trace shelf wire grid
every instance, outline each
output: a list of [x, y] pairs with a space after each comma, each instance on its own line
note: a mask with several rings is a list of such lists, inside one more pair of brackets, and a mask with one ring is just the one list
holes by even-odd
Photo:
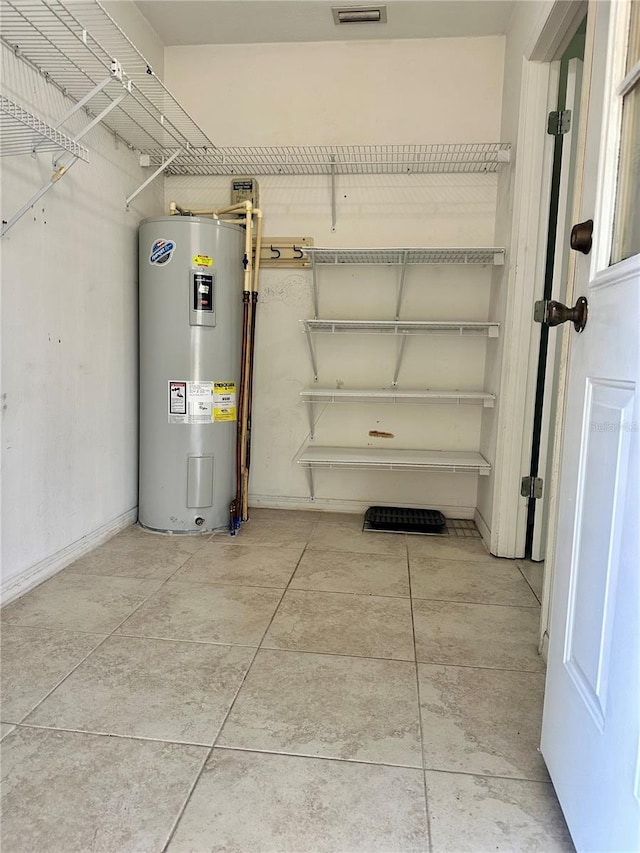
[[77, 102], [111, 72], [112, 60], [117, 60], [124, 71], [122, 83], [115, 78], [113, 82], [90, 101], [91, 113], [98, 114], [122, 93], [123, 83], [129, 89], [130, 95], [104, 119], [103, 123], [131, 147], [145, 153], [156, 152], [160, 164], [165, 149], [191, 147], [206, 149], [214, 147], [206, 135], [180, 105], [154, 73], [150, 65], [100, 3], [95, 0], [75, 0], [66, 4], [58, 0], [0, 0], [0, 43], [37, 70], [67, 96]]
[[363, 333], [397, 335], [446, 334], [471, 335], [497, 337], [500, 323], [477, 321], [383, 321], [349, 320], [306, 319], [301, 321], [306, 333]]
[[[500, 165], [509, 161], [510, 143], [465, 143], [457, 144], [369, 145], [343, 146], [221, 147], [205, 152], [190, 151], [181, 153], [166, 170], [168, 175], [231, 175], [235, 174], [290, 175], [403, 174], [496, 172]], [[160, 155], [156, 154], [153, 165], [161, 165]]]
[[410, 471], [429, 470], [456, 473], [473, 473], [488, 474], [492, 467], [481, 454], [472, 452], [422, 451], [412, 451], [400, 449], [386, 451], [375, 448], [327, 448], [310, 445], [302, 450], [295, 460], [302, 468], [321, 469], [344, 469], [397, 470]]
[[414, 264], [504, 264], [504, 249], [496, 247], [452, 247], [448, 248], [430, 247], [403, 247], [356, 249], [350, 249], [319, 247], [304, 247], [303, 251], [316, 265], [379, 264], [393, 265]]
[[414, 403], [437, 402], [448, 404], [452, 402], [459, 402], [476, 403], [481, 405], [494, 404], [496, 396], [486, 392], [462, 391], [404, 390], [400, 390], [396, 388], [386, 389], [336, 389], [310, 388], [299, 392], [300, 397], [307, 403], [329, 402], [333, 403], [344, 402], [363, 402], [380, 401], [394, 403]]
[[0, 134], [1, 146], [0, 155], [5, 156], [33, 153], [37, 145], [38, 151], [66, 151], [88, 163], [89, 156], [87, 148], [35, 116], [25, 109], [4, 96], [0, 94]]
[[[257, 147], [235, 147], [217, 148], [154, 73], [147, 61], [98, 0], [20, 0], [0, 0], [0, 42], [31, 65], [69, 97], [77, 101], [111, 72], [112, 59], [117, 59], [124, 71], [124, 84], [130, 83], [130, 95], [104, 119], [103, 123], [133, 148], [150, 155], [152, 166], [160, 167], [177, 149], [181, 152], [165, 171], [171, 175], [227, 175], [250, 173], [263, 175], [398, 174], [495, 172], [501, 164], [509, 160], [510, 144], [504, 143]], [[114, 78], [113, 83], [91, 100], [91, 109], [95, 115], [109, 105], [122, 90]]]

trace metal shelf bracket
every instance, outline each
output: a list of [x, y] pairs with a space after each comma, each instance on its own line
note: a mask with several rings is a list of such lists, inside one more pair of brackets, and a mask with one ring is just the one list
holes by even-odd
[[318, 319], [319, 315], [319, 307], [318, 284], [317, 264], [314, 261], [312, 264], [312, 291], [314, 314], [314, 319]]
[[318, 382], [318, 373], [316, 357], [313, 341], [312, 332], [307, 323], [305, 323], [304, 328], [307, 340], [308, 348], [315, 382]]
[[170, 165], [182, 152], [180, 149], [174, 152], [139, 186], [137, 190], [132, 193], [126, 200], [125, 206], [127, 211], [128, 211], [132, 201]]
[[409, 252], [405, 249], [403, 256], [398, 291], [395, 315], [395, 319], [399, 321], [403, 297], [408, 257]]
[[392, 384], [396, 388], [398, 380], [403, 358], [407, 340], [407, 334], [401, 334], [399, 341], [399, 343], [394, 373]]
[[331, 226], [331, 233], [336, 232], [337, 218], [336, 187], [336, 159], [334, 155], [331, 158], [331, 217], [332, 221]]
[[[76, 148], [72, 148], [126, 98], [129, 92], [129, 86], [125, 84], [123, 92], [113, 100], [78, 133], [69, 140], [70, 145], [59, 149], [63, 152], [54, 156], [53, 165], [54, 170], [48, 182], [37, 191], [10, 219], [3, 223], [0, 232], [0, 237], [4, 236], [28, 211], [41, 198], [58, 182], [81, 157], [80, 151]], [[117, 79], [117, 64], [114, 59], [111, 75], [104, 79], [67, 112], [58, 123], [57, 128], [61, 125], [106, 87], [113, 79]], [[32, 154], [37, 153], [38, 143], [32, 147]], [[61, 160], [68, 155], [71, 159], [66, 162]]]

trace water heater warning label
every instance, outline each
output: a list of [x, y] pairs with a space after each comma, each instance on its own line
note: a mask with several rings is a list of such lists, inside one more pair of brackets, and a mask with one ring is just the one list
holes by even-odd
[[213, 420], [217, 422], [220, 421], [234, 421], [237, 419], [236, 398], [236, 388], [235, 383], [225, 382], [216, 382], [214, 385], [214, 399]]
[[169, 382], [169, 415], [186, 415], [186, 382]]
[[216, 422], [236, 420], [236, 388], [235, 383], [225, 382], [201, 381], [197, 382], [172, 380], [168, 384], [168, 422], [174, 424], [202, 424]]

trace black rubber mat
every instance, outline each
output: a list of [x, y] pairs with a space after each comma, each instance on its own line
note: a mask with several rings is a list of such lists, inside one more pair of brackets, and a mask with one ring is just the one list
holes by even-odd
[[426, 533], [444, 533], [446, 529], [446, 518], [441, 512], [434, 510], [418, 509], [398, 507], [375, 506], [369, 508], [365, 514], [365, 522], [371, 529], [403, 532]]

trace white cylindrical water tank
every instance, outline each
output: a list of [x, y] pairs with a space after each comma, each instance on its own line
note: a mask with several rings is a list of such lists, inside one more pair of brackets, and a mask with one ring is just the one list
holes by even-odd
[[236, 493], [236, 469], [237, 397], [240, 372], [240, 333], [243, 280], [244, 230], [236, 225], [202, 217], [164, 216], [143, 220], [139, 232], [140, 417], [139, 523], [151, 530], [184, 533], [225, 528], [229, 521], [229, 505]]

